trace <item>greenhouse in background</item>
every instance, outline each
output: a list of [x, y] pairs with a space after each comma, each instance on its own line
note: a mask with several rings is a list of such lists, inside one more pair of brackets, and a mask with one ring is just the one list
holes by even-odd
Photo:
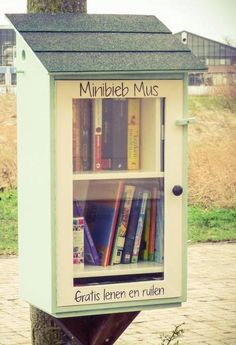
[[14, 30], [13, 30], [6, 26], [0, 26], [0, 93], [10, 92], [14, 92], [16, 83], [16, 74], [15, 59], [15, 55], [16, 39]]
[[183, 44], [186, 44], [193, 53], [197, 57], [208, 66], [208, 71], [203, 73], [189, 73], [189, 86], [198, 86], [202, 85], [206, 86], [210, 86], [231, 85], [236, 84], [236, 48], [230, 45], [225, 44], [191, 33], [187, 31], [182, 31], [174, 35], [179, 38]]

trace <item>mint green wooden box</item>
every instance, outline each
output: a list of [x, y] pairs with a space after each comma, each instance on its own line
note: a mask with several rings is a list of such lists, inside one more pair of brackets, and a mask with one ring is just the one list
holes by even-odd
[[[57, 317], [75, 316], [144, 310], [161, 307], [178, 306], [186, 299], [186, 258], [187, 160], [187, 97], [188, 71], [201, 71], [205, 68], [182, 43], [175, 38], [166, 26], [153, 16], [56, 14], [11, 14], [7, 15], [17, 33], [17, 105], [18, 161], [19, 227], [20, 284], [21, 296], [31, 304]], [[157, 281], [131, 281], [127, 283], [100, 284], [77, 287], [73, 286], [72, 239], [71, 223], [73, 184], [77, 185], [81, 181], [123, 178], [125, 179], [154, 178], [165, 177], [165, 259], [162, 265], [154, 263], [143, 265], [101, 268], [97, 267], [82, 271], [81, 276], [132, 275], [133, 270], [138, 273], [153, 272], [164, 272], [164, 279]], [[109, 85], [124, 85], [131, 90], [136, 84], [141, 88], [138, 96], [131, 92], [128, 97], [140, 97], [142, 101], [142, 109], [147, 114], [141, 124], [142, 136], [142, 171], [111, 172], [108, 176], [102, 172], [96, 173], [72, 174], [71, 144], [72, 140], [72, 98], [79, 98], [79, 88], [89, 82], [98, 87], [105, 82]], [[165, 100], [165, 157], [165, 172], [161, 171], [157, 157], [159, 153], [161, 133], [156, 129], [160, 127], [161, 100]], [[178, 197], [173, 194], [172, 189], [174, 185], [182, 185], [184, 193]], [[146, 94], [141, 87], [158, 88], [158, 95]], [[76, 300], [75, 296], [79, 289], [79, 296], [88, 296]], [[93, 296], [95, 295], [99, 296], [97, 301]]]

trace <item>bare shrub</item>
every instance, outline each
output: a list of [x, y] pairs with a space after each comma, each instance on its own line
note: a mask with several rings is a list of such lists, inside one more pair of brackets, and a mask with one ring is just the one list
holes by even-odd
[[16, 156], [16, 145], [8, 145], [3, 148], [0, 153], [0, 188], [12, 187], [16, 187], [17, 181], [17, 177]]
[[16, 98], [15, 94], [6, 94], [0, 95], [0, 188], [12, 187], [16, 187], [16, 174], [17, 176], [16, 167]]
[[[197, 112], [197, 116], [198, 123], [190, 128], [189, 139], [189, 200], [190, 204], [199, 204], [206, 207], [210, 207], [214, 206], [221, 207], [236, 207], [236, 113], [232, 110], [235, 104], [235, 100], [231, 102], [231, 107], [226, 106], [229, 100], [209, 98], [204, 101], [209, 102], [202, 108], [203, 99], [197, 97], [194, 102], [201, 103], [199, 107], [195, 103], [194, 108]], [[223, 102], [220, 107], [219, 102]]]

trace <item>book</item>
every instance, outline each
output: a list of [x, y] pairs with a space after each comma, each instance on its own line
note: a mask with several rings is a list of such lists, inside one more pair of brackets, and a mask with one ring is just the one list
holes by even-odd
[[103, 169], [122, 170], [127, 170], [127, 142], [128, 138], [127, 134], [128, 128], [128, 99], [102, 99], [102, 145], [101, 164]]
[[84, 248], [84, 258], [85, 264], [96, 265], [100, 265], [100, 259], [97, 251], [89, 229], [86, 222], [85, 223], [85, 229]]
[[148, 261], [149, 257], [149, 242], [150, 232], [151, 214], [151, 199], [148, 199], [147, 203], [145, 220], [144, 225], [144, 229], [141, 242], [141, 246], [139, 256], [140, 260], [144, 261]]
[[123, 181], [111, 180], [94, 180], [89, 183], [85, 208], [85, 218], [89, 228], [92, 237], [99, 255], [101, 265], [105, 266], [109, 265], [112, 248], [120, 205], [120, 203], [123, 191]]
[[112, 106], [112, 116], [111, 121], [112, 119], [112, 146], [111, 144], [112, 152], [112, 170], [127, 170], [127, 134], [128, 112], [128, 99], [113, 99]]
[[86, 220], [82, 217], [81, 217], [83, 213], [83, 207], [84, 207], [83, 203], [77, 200], [74, 200], [73, 205], [73, 211], [74, 217], [79, 217], [79, 216], [84, 219], [84, 260], [85, 264], [99, 265], [100, 263], [99, 256], [97, 251], [89, 229]]
[[93, 170], [96, 171], [100, 171], [102, 168], [102, 100], [100, 99], [94, 99], [93, 102], [93, 108], [92, 115], [93, 113], [92, 130], [92, 135], [93, 151], [92, 149], [93, 155]]
[[156, 226], [155, 241], [155, 245], [154, 260], [159, 263], [163, 263], [164, 259], [164, 183], [163, 179], [159, 179], [159, 185], [157, 198], [156, 219]]
[[127, 164], [128, 170], [138, 170], [140, 167], [140, 100], [138, 99], [129, 99], [128, 104], [128, 125], [127, 136], [128, 134], [127, 143]]
[[135, 235], [134, 243], [133, 248], [131, 259], [131, 263], [137, 263], [138, 261], [139, 254], [142, 236], [144, 225], [145, 218], [146, 212], [147, 202], [150, 197], [150, 192], [146, 190], [142, 192], [142, 201], [139, 214], [136, 232]]
[[156, 219], [157, 213], [156, 215], [157, 203], [157, 187], [153, 187], [152, 189], [151, 196], [151, 208], [150, 213], [151, 211], [150, 225], [149, 244], [149, 261], [153, 261], [154, 260], [155, 244], [156, 224]]
[[130, 213], [130, 217], [129, 221], [128, 228], [126, 235], [124, 247], [121, 260], [121, 263], [126, 264], [130, 263], [135, 239], [136, 231], [138, 224], [139, 216], [142, 203], [143, 195], [143, 188], [137, 186], [134, 195]]
[[102, 169], [105, 170], [110, 170], [112, 167], [112, 115], [113, 111], [112, 108], [113, 100], [111, 99], [103, 99], [102, 102]]
[[84, 218], [82, 217], [76, 217], [78, 218], [73, 218], [73, 264], [82, 269], [84, 266]]
[[73, 172], [82, 171], [86, 171], [91, 169], [91, 101], [82, 99], [73, 99], [72, 103], [73, 113]]
[[112, 253], [110, 265], [111, 263], [111, 265], [120, 263], [124, 246], [126, 233], [127, 231], [130, 214], [133, 197], [135, 189], [135, 186], [131, 185], [125, 185], [120, 208], [119, 213], [116, 229]]

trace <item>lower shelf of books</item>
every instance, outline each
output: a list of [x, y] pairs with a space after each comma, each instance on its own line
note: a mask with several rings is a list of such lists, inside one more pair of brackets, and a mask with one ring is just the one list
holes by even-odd
[[154, 278], [159, 274], [163, 274], [164, 250], [164, 178], [145, 178], [141, 179], [129, 179], [77, 181], [73, 181], [73, 263], [74, 279], [81, 279], [97, 277], [101, 279], [115, 280], [122, 282], [132, 274], [133, 280]]

